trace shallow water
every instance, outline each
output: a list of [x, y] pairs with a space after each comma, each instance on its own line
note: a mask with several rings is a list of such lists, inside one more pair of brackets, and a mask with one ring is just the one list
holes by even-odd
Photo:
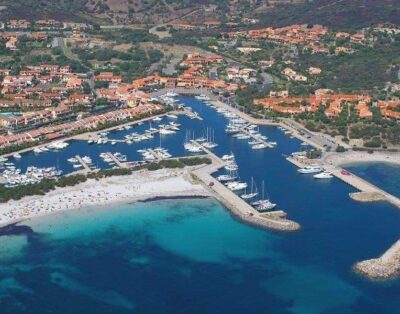
[[[355, 190], [336, 179], [323, 182], [315, 180], [311, 176], [298, 174], [295, 167], [284, 159], [284, 155], [300, 149], [300, 142], [287, 137], [275, 128], [262, 127], [261, 132], [280, 144], [276, 149], [253, 152], [245, 141], [239, 141], [225, 135], [224, 130], [226, 119], [192, 98], [181, 98], [205, 119], [201, 122], [181, 117], [182, 131], [174, 136], [163, 138], [163, 144], [176, 156], [184, 154], [182, 146], [186, 130], [195, 131], [198, 137], [208, 127], [215, 129], [215, 139], [220, 144], [214, 151], [219, 155], [234, 152], [237, 157], [241, 178], [248, 181], [253, 176], [258, 185], [264, 179], [267, 193], [289, 217], [302, 225], [302, 230], [295, 233], [274, 233], [249, 226], [236, 220], [217, 202], [211, 199], [166, 200], [128, 205], [105, 209], [64, 213], [31, 221], [25, 235], [0, 237], [0, 297], [1, 313], [44, 313], [80, 313], [291, 313], [400, 313], [400, 279], [384, 283], [369, 281], [352, 272], [351, 267], [356, 261], [378, 256], [400, 237], [400, 210], [385, 202], [365, 204], [352, 201], [347, 194]], [[126, 147], [135, 154], [137, 146]]]

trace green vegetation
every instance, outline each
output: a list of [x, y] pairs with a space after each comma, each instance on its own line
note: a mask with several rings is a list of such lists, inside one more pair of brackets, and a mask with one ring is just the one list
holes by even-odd
[[280, 6], [264, 14], [258, 14], [263, 25], [283, 26], [294, 24], [321, 24], [336, 29], [342, 30], [357, 29], [381, 23], [389, 23], [400, 24], [400, 7], [398, 1], [392, 0], [382, 0], [378, 1], [370, 0], [356, 0], [346, 1], [324, 0], [316, 0], [312, 1], [304, 1], [304, 3], [294, 5], [290, 4]]
[[0, 202], [6, 202], [12, 199], [14, 200], [18, 200], [26, 196], [39, 195], [44, 195], [50, 191], [58, 187], [74, 186], [86, 181], [88, 179], [94, 179], [98, 180], [106, 177], [130, 175], [133, 171], [143, 169], [148, 169], [149, 171], [153, 171], [165, 168], [183, 168], [186, 166], [192, 166], [204, 164], [210, 164], [211, 160], [207, 157], [195, 157], [191, 158], [183, 158], [167, 160], [163, 160], [157, 163], [153, 163], [135, 167], [131, 169], [107, 169], [96, 172], [92, 172], [86, 175], [79, 174], [75, 175], [65, 176], [58, 179], [45, 179], [38, 183], [10, 188], [3, 187], [5, 186], [0, 184]]

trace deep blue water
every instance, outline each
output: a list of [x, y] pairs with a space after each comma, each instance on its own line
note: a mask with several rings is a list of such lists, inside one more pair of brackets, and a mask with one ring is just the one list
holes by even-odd
[[[400, 210], [385, 202], [366, 204], [354, 202], [348, 196], [354, 189], [335, 179], [324, 182], [316, 181], [310, 176], [298, 174], [295, 167], [284, 159], [284, 155], [300, 149], [299, 141], [289, 138], [275, 128], [262, 127], [262, 133], [278, 143], [278, 148], [254, 152], [245, 141], [241, 142], [225, 135], [224, 130], [225, 119], [210, 108], [191, 98], [181, 98], [204, 118], [202, 122], [181, 117], [182, 131], [175, 136], [163, 137], [162, 145], [178, 156], [184, 154], [182, 143], [188, 128], [200, 136], [206, 127], [215, 128], [215, 140], [221, 145], [214, 150], [219, 155], [233, 151], [237, 157], [241, 178], [248, 181], [252, 175], [258, 184], [264, 179], [269, 197], [304, 227], [297, 233], [276, 233], [248, 226], [231, 217], [228, 211], [214, 200], [166, 200], [91, 211], [65, 213], [32, 221], [28, 225], [33, 229], [25, 235], [0, 237], [0, 313], [305, 313], [400, 313], [400, 280], [385, 282], [371, 282], [352, 272], [351, 267], [356, 261], [378, 256], [400, 237]], [[82, 142], [72, 142], [68, 150], [58, 155], [82, 153], [97, 155], [96, 149], [130, 152], [129, 159], [134, 161], [139, 145], [89, 146]], [[27, 163], [26, 158], [45, 163], [54, 163], [54, 158], [42, 154], [37, 158], [28, 155], [18, 162]], [[153, 145], [159, 146], [159, 139], [155, 137]]]
[[396, 164], [390, 163], [384, 163], [371, 162], [367, 163], [360, 163], [350, 164], [346, 166], [347, 169], [374, 184], [380, 187], [386, 191], [396, 196], [400, 197], [400, 166]]

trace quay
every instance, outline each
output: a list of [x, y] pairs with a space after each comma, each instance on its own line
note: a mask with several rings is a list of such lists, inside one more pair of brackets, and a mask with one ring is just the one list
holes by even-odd
[[270, 229], [282, 231], [296, 231], [300, 229], [300, 225], [296, 222], [286, 219], [286, 213], [282, 211], [273, 211], [265, 213], [260, 213], [250, 205], [212, 176], [212, 174], [216, 172], [227, 164], [216, 155], [209, 150], [194, 140], [191, 142], [201, 148], [209, 156], [212, 161], [211, 165], [204, 166], [192, 171], [192, 174], [202, 182], [218, 200], [231, 210], [232, 213], [244, 221], [258, 226]]
[[301, 168], [313, 164], [317, 164], [323, 168], [337, 178], [342, 181], [358, 190], [361, 193], [350, 193], [350, 197], [354, 200], [359, 201], [371, 201], [386, 200], [392, 204], [400, 208], [400, 199], [397, 197], [389, 193], [374, 185], [369, 182], [337, 165], [329, 163], [325, 160], [318, 159], [312, 160], [306, 158], [302, 159], [290, 157], [285, 158], [299, 168]]

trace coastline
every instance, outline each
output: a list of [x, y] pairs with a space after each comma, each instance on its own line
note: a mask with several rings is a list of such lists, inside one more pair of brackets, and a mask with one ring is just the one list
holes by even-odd
[[378, 151], [371, 154], [367, 152], [361, 151], [346, 151], [348, 152], [338, 153], [334, 152], [330, 153], [327, 153], [323, 156], [322, 161], [327, 164], [338, 166], [345, 166], [351, 164], [361, 163], [378, 162], [391, 163], [395, 164], [400, 165], [400, 153], [396, 152], [386, 152]]
[[72, 187], [58, 188], [48, 193], [44, 196], [32, 196], [26, 197], [20, 200], [13, 200], [6, 203], [0, 204], [0, 228], [23, 221], [64, 211], [85, 209], [95, 207], [97, 208], [148, 200], [155, 197], [167, 198], [208, 197], [211, 195], [201, 185], [190, 182], [187, 171], [183, 170], [177, 170], [163, 169], [151, 172], [145, 171], [136, 172], [131, 175], [126, 176], [103, 178], [98, 181], [91, 179], [85, 182]]

